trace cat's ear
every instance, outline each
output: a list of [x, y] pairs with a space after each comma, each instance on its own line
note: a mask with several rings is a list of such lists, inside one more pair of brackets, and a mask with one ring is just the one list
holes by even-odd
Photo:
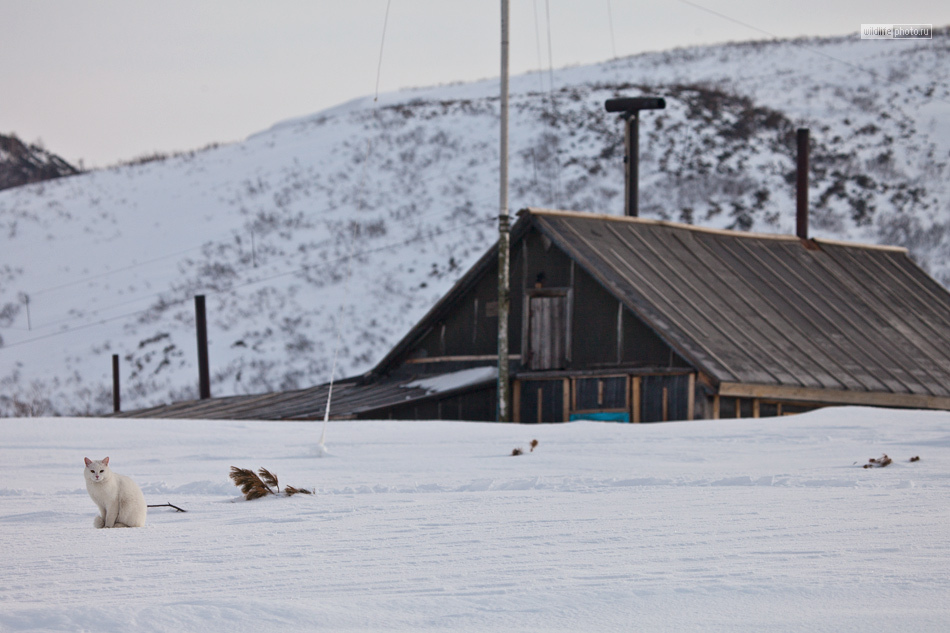
[[105, 457], [102, 461], [103, 464], [108, 466], [109, 462], [109, 457]]
[[93, 462], [88, 458], [84, 458], [85, 464], [87, 466], [88, 466]]

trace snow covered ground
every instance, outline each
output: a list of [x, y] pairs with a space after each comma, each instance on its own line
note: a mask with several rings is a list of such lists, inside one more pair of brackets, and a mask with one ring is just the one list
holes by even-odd
[[[0, 420], [0, 552], [0, 631], [287, 631], [291, 630], [482, 631], [845, 631], [868, 630], [947, 631], [950, 618], [950, 413], [841, 408], [781, 419], [626, 425], [583, 422], [544, 426], [443, 422], [332, 422], [327, 429], [328, 456], [315, 456], [321, 423], [142, 421], [68, 418]], [[150, 504], [172, 502], [189, 512], [152, 508], [144, 529], [94, 530], [95, 509], [84, 488], [82, 458], [108, 455], [115, 470], [138, 480]], [[228, 478], [229, 467], [269, 468], [286, 485], [314, 487], [317, 495], [244, 500]], [[864, 469], [860, 466], [885, 452], [895, 460], [888, 468]]]

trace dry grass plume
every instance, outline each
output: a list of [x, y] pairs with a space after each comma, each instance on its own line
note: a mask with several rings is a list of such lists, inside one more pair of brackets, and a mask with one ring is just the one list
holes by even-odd
[[[251, 469], [244, 469], [232, 466], [229, 476], [236, 486], [240, 487], [242, 492], [247, 500], [253, 500], [271, 494], [280, 494], [277, 476], [264, 468], [260, 468], [257, 474]], [[285, 486], [284, 493], [287, 497], [296, 494], [313, 494], [312, 490], [290, 486]]]

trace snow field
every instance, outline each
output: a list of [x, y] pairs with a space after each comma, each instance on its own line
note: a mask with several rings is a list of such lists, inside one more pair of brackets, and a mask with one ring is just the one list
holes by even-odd
[[[131, 421], [104, 419], [9, 419], [0, 421], [0, 460], [6, 467], [0, 490], [0, 631], [290, 631], [294, 630], [655, 631], [846, 631], [871, 627], [942, 632], [950, 621], [950, 537], [950, 413], [841, 408], [781, 419], [630, 425], [580, 422], [545, 426], [444, 422], [339, 422], [328, 425], [326, 458], [314, 457], [322, 423]], [[109, 455], [115, 471], [137, 480], [151, 505], [172, 502], [189, 512], [153, 507], [143, 529], [94, 530], [95, 507], [83, 487], [82, 459]], [[245, 500], [227, 478], [230, 466], [270, 469], [283, 484], [316, 489], [316, 495]], [[885, 452], [895, 460], [887, 469], [862, 469], [861, 465]]]

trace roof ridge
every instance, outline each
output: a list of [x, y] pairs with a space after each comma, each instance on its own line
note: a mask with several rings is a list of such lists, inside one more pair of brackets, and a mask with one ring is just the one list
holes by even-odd
[[[611, 215], [595, 213], [533, 207], [525, 207], [519, 211], [519, 215], [525, 213], [538, 216], [570, 217], [652, 225], [692, 231], [702, 233], [754, 239], [763, 239], [794, 242], [802, 240], [796, 235], [763, 233], [712, 228], [665, 220], [637, 217]], [[820, 244], [907, 253], [907, 248], [896, 246], [872, 244], [820, 238], [810, 238], [813, 242]]]

